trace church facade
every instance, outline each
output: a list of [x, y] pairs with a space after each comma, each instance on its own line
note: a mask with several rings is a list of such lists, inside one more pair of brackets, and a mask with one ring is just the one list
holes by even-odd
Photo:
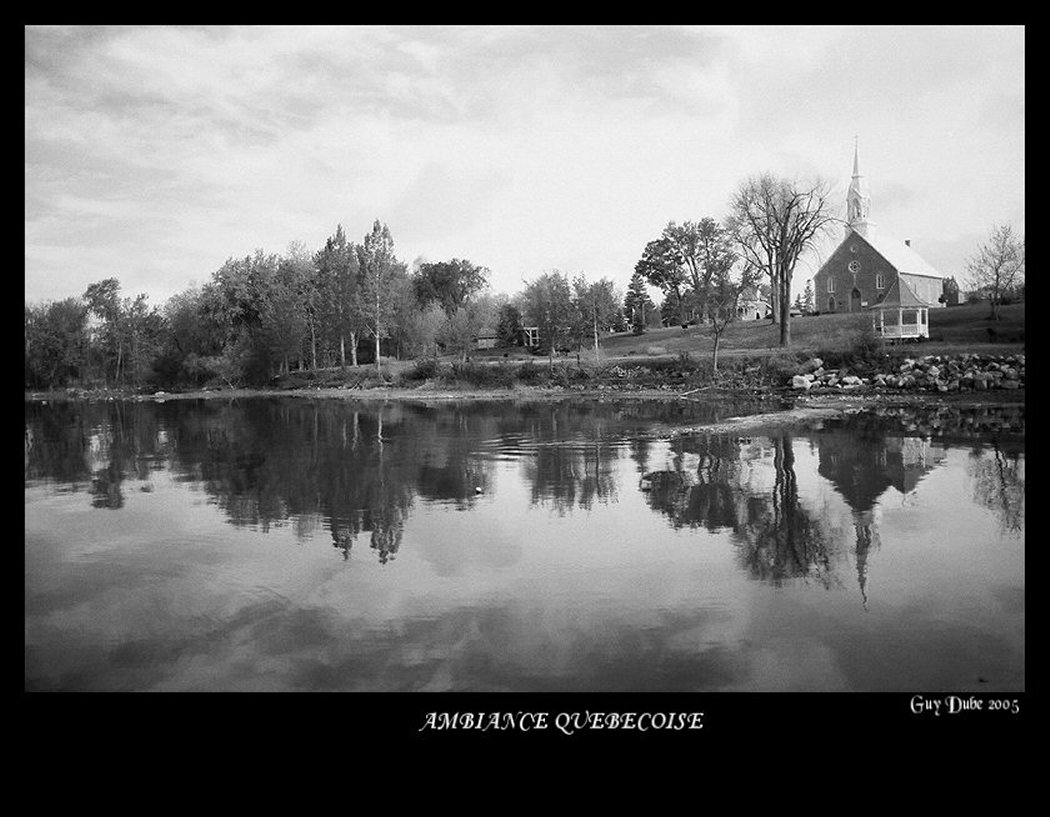
[[870, 220], [870, 198], [865, 181], [859, 170], [859, 151], [855, 150], [853, 174], [847, 197], [847, 225], [844, 239], [813, 278], [815, 310], [820, 313], [860, 312], [881, 303], [895, 283], [899, 283], [901, 293], [909, 293], [929, 308], [943, 307], [944, 277], [912, 249], [909, 241], [898, 241], [877, 231], [875, 223]]

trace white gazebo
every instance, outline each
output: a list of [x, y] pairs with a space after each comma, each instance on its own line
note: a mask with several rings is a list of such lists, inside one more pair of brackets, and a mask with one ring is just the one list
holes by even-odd
[[887, 340], [901, 340], [911, 338], [929, 338], [929, 309], [931, 305], [917, 297], [908, 284], [899, 275], [888, 291], [884, 299], [868, 308], [872, 310], [874, 330]]

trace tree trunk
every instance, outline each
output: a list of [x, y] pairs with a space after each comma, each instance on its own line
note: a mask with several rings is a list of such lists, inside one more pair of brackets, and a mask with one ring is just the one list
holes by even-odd
[[317, 370], [317, 358], [316, 335], [314, 324], [311, 321], [311, 361], [313, 370]]
[[380, 318], [380, 303], [379, 278], [377, 274], [376, 286], [375, 311], [376, 324], [375, 333], [375, 359], [377, 372], [381, 372], [380, 347], [380, 337], [381, 333]]
[[718, 355], [721, 331], [717, 328], [717, 322], [714, 325], [714, 336], [713, 359], [713, 365], [712, 369], [713, 373], [717, 373]]
[[771, 281], [770, 292], [772, 323], [776, 324], [780, 323], [781, 318], [780, 299], [780, 285], [779, 276], [775, 274], [771, 274]]
[[594, 337], [595, 359], [596, 365], [599, 360], [599, 342], [597, 321], [597, 317], [595, 314], [593, 325]]
[[785, 347], [790, 346], [791, 342], [790, 319], [790, 292], [791, 284], [790, 277], [782, 272], [779, 296], [779, 304], [781, 308], [780, 321], [780, 346]]
[[352, 364], [355, 368], [358, 366], [357, 345], [357, 332], [351, 332], [350, 335]]
[[340, 364], [341, 368], [345, 370], [346, 366], [345, 341], [345, 338], [341, 333], [340, 338]]

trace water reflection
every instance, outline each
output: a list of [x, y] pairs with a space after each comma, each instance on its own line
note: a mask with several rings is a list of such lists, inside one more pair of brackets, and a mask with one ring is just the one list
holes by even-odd
[[[881, 409], [840, 417], [805, 437], [745, 438], [703, 434], [674, 440], [666, 468], [648, 471], [655, 450], [667, 445], [636, 433], [653, 422], [694, 422], [741, 409], [687, 403], [435, 405], [403, 404], [364, 408], [333, 401], [244, 400], [227, 402], [121, 403], [26, 405], [25, 481], [50, 480], [76, 492], [88, 488], [93, 508], [121, 509], [129, 479], [148, 492], [152, 473], [169, 468], [177, 480], [201, 485], [232, 524], [260, 530], [291, 523], [302, 538], [323, 527], [346, 559], [363, 534], [380, 564], [395, 560], [415, 501], [443, 504], [468, 512], [490, 489], [497, 462], [518, 461], [532, 503], [564, 514], [618, 501], [624, 456], [635, 462], [647, 503], [677, 528], [731, 529], [741, 564], [752, 577], [774, 584], [805, 577], [830, 587], [837, 579], [831, 567], [848, 549], [855, 558], [858, 582], [864, 597], [868, 555], [881, 545], [874, 509], [891, 487], [906, 498], [944, 458], [947, 446], [968, 446], [975, 500], [997, 514], [1005, 531], [1020, 532], [1024, 518], [1024, 409]], [[853, 541], [844, 549], [817, 508], [800, 501], [795, 448], [808, 440], [818, 453], [818, 473], [844, 498], [852, 513]]]
[[868, 604], [867, 574], [869, 557], [882, 545], [875, 510], [891, 488], [905, 500], [915, 492], [922, 478], [943, 463], [949, 446], [970, 446], [970, 473], [977, 501], [997, 513], [1005, 530], [1020, 534], [1024, 521], [1024, 407], [965, 409], [941, 407], [928, 410], [893, 408], [853, 413], [828, 422], [808, 437], [808, 445], [817, 451], [817, 472], [832, 485], [851, 511], [852, 541], [846, 541], [821, 506], [800, 501], [795, 448], [804, 444], [788, 432], [772, 439], [698, 435], [677, 440], [667, 469], [646, 472], [648, 450], [631, 452], [643, 475], [639, 484], [651, 508], [665, 515], [673, 526], [732, 531], [740, 563], [752, 577], [778, 586], [787, 580], [814, 580], [827, 588], [841, 582], [834, 569], [852, 558], [864, 607]]
[[468, 512], [489, 489], [495, 464], [501, 460], [520, 460], [533, 505], [549, 506], [561, 514], [616, 500], [617, 442], [654, 422], [702, 422], [747, 410], [747, 406], [639, 401], [628, 405], [585, 403], [450, 405], [395, 404], [365, 409], [334, 401], [260, 399], [228, 401], [173, 401], [161, 403], [26, 404], [26, 481], [51, 480], [79, 491], [88, 480], [94, 508], [121, 509], [128, 479], [148, 483], [151, 471], [168, 467], [176, 480], [200, 485], [233, 524], [263, 531], [292, 522], [303, 537], [322, 525], [346, 559], [363, 533], [381, 564], [394, 560], [401, 545], [405, 523], [416, 500], [448, 505]]
[[651, 434], [653, 423], [697, 425], [747, 408], [676, 403], [429, 404], [370, 405], [300, 399], [25, 405], [27, 688], [577, 689], [967, 688], [991, 677], [1001, 690], [1023, 686], [1024, 409], [879, 410], [840, 417], [816, 429], [764, 436], [693, 435], [661, 440]]
[[[641, 482], [652, 508], [666, 514], [674, 527], [702, 527], [714, 532], [727, 527], [732, 531], [740, 563], [752, 577], [778, 585], [788, 579], [811, 578], [828, 587], [834, 580], [831, 563], [829, 531], [799, 501], [793, 437], [787, 434], [769, 441], [710, 436], [680, 440], [676, 445], [673, 470], [647, 473]], [[770, 466], [772, 471], [772, 485], [766, 477]]]

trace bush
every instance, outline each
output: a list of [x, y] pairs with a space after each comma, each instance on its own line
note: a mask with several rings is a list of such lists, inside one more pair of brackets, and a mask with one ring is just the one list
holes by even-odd
[[520, 366], [516, 372], [517, 380], [521, 383], [527, 385], [535, 385], [541, 382], [544, 376], [543, 370], [530, 360]]
[[463, 383], [478, 387], [493, 387], [508, 388], [514, 385], [516, 378], [514, 366], [506, 362], [501, 361], [494, 366], [476, 362], [456, 363], [452, 364], [450, 373], [445, 378], [456, 383]]
[[421, 358], [416, 360], [411, 368], [404, 372], [403, 377], [407, 381], [425, 381], [438, 377], [441, 371], [441, 367], [438, 361], [433, 358]]
[[[757, 368], [757, 377], [760, 381], [773, 385], [780, 385], [799, 372], [799, 366], [801, 362], [798, 355], [788, 352], [781, 351], [754, 362], [749, 368]], [[752, 362], [744, 360], [745, 365]]]
[[582, 366], [577, 366], [576, 368], [571, 370], [569, 376], [571, 381], [578, 383], [589, 383], [593, 378], [592, 372]]
[[825, 369], [840, 368], [849, 368], [854, 374], [866, 375], [880, 370], [891, 355], [887, 353], [883, 340], [869, 324], [862, 327], [840, 330], [828, 338], [812, 353], [823, 360]]

